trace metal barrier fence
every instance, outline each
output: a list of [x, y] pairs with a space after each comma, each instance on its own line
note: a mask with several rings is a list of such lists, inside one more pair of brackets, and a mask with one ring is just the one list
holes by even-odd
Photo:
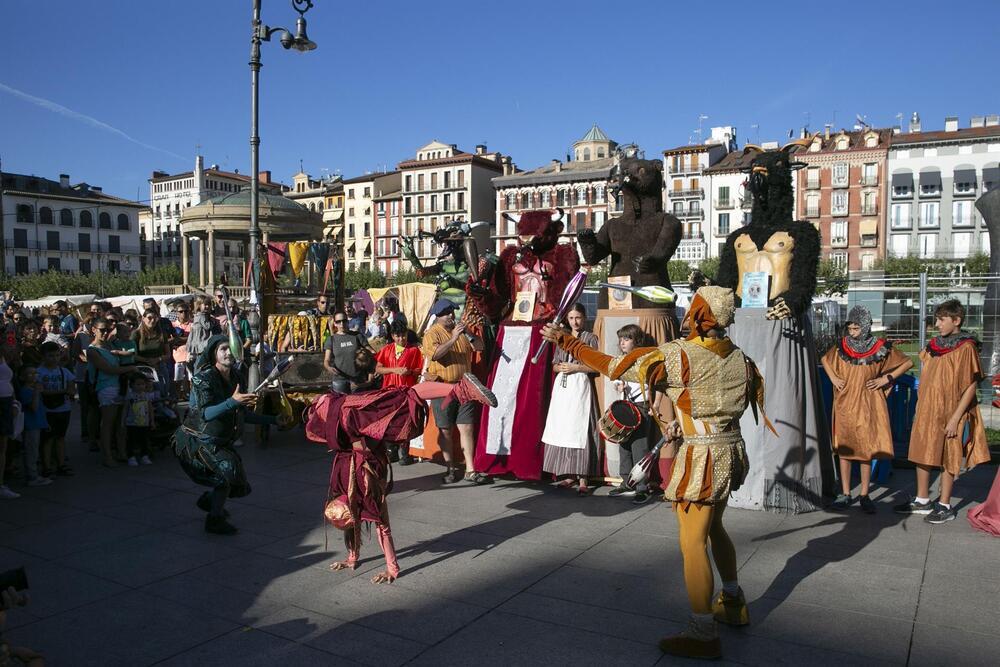
[[[984, 344], [981, 361], [986, 378], [979, 388], [979, 402], [987, 428], [1000, 429], [1000, 410], [992, 407], [993, 390], [990, 384], [992, 373], [1000, 372], [990, 360], [992, 348], [989, 338], [997, 331], [1000, 317], [1000, 299], [992, 295], [1000, 293], [1000, 275], [958, 276], [917, 275], [849, 278], [845, 292], [828, 296], [816, 296], [810, 314], [817, 354], [821, 355], [842, 336], [849, 310], [856, 305], [864, 305], [871, 311], [874, 323], [872, 332], [888, 339], [913, 359], [915, 366], [911, 373], [919, 383], [920, 371], [919, 352], [937, 332], [934, 326], [934, 310], [939, 303], [949, 299], [958, 299], [965, 306], [966, 316], [963, 329], [973, 332]], [[826, 286], [821, 280], [818, 292], [823, 292]]]

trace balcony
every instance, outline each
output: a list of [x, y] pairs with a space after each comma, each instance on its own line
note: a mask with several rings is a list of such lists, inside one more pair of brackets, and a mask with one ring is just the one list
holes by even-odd
[[940, 224], [940, 216], [921, 216], [919, 219], [919, 228], [938, 228]]
[[908, 230], [912, 228], [910, 219], [908, 217], [904, 219], [895, 219], [890, 221], [890, 226], [892, 230]]
[[751, 210], [753, 205], [753, 201], [751, 196], [748, 196], [741, 201], [741, 206], [742, 210]]
[[819, 207], [806, 207], [806, 217], [811, 218], [820, 217], [820, 211]]
[[848, 216], [849, 212], [847, 206], [842, 208], [831, 208], [831, 216], [843, 217]]
[[972, 216], [955, 217], [952, 222], [952, 226], [957, 228], [959, 227], [964, 228], [973, 226], [974, 221]]
[[975, 186], [963, 188], [955, 187], [952, 194], [956, 197], [976, 197], [976, 190]]
[[847, 177], [842, 179], [833, 179], [831, 183], [832, 187], [837, 188], [844, 188], [848, 187], [849, 183]]
[[814, 178], [812, 179], [807, 179], [806, 184], [806, 188], [812, 190], [816, 189], [820, 189], [820, 178]]
[[701, 165], [689, 165], [682, 164], [678, 165], [671, 165], [669, 169], [669, 173], [674, 174], [696, 173], [700, 173], [701, 169]]
[[911, 199], [913, 195], [912, 189], [908, 188], [892, 188], [892, 199]]
[[863, 205], [861, 210], [861, 214], [865, 216], [874, 216], [878, 214], [878, 209], [877, 205]]
[[878, 179], [877, 175], [863, 175], [860, 180], [860, 184], [863, 186], [878, 186]]
[[848, 247], [848, 240], [846, 236], [836, 236], [831, 238], [831, 246], [836, 248], [841, 247]]
[[861, 247], [877, 247], [878, 243], [877, 236], [873, 235], [862, 235], [860, 243]]
[[671, 198], [682, 198], [703, 197], [704, 193], [703, 189], [700, 188], [696, 189], [674, 190], [668, 191]]
[[33, 250], [39, 250], [39, 242], [34, 240], [16, 241], [10, 238], [6, 238], [4, 241], [4, 248]]
[[716, 225], [718, 226], [713, 227], [713, 235], [717, 237], [721, 237], [723, 238], [728, 236], [732, 229], [729, 225], [725, 226], [720, 226]]
[[720, 199], [715, 201], [715, 207], [720, 210], [724, 210], [733, 209], [735, 206], [735, 202], [730, 199]]
[[682, 241], [704, 241], [704, 236], [702, 232], [684, 232], [682, 236]]
[[936, 187], [921, 187], [920, 189], [919, 196], [922, 198], [940, 198], [941, 194], [940, 188]]
[[674, 213], [679, 219], [684, 220], [704, 220], [704, 211], [700, 210], [692, 211], [688, 211], [676, 212]]

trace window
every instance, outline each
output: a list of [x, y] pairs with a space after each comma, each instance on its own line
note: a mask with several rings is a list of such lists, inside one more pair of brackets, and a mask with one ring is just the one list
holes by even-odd
[[422, 196], [418, 196], [417, 199], [417, 209], [418, 213], [420, 213], [424, 212], [424, 197]]
[[422, 173], [417, 175], [417, 190], [420, 191], [424, 190], [424, 173], [423, 175]]
[[594, 188], [594, 203], [599, 204], [605, 203], [605, 185], [596, 185]]
[[130, 231], [130, 222], [128, 216], [125, 214], [119, 214], [117, 217], [117, 229], [120, 231]]
[[446, 170], [443, 174], [443, 188], [447, 188], [451, 187], [451, 182], [450, 184], [451, 178], [450, 179], [451, 173]]
[[89, 233], [78, 233], [78, 244], [77, 244], [79, 252], [91, 252], [91, 246], [90, 244], [91, 238]]
[[116, 235], [109, 235], [108, 240], [108, 251], [112, 253], [121, 253], [120, 241], [120, 237]]
[[833, 187], [847, 187], [848, 183], [848, 177], [849, 169], [847, 163], [838, 163], [833, 166], [832, 173], [832, 183]]
[[918, 234], [918, 253], [920, 258], [925, 259], [934, 258], [937, 234]]
[[[399, 222], [397, 218], [392, 218], [390, 225], [390, 234], [393, 236], [399, 236]], [[395, 201], [394, 203], [393, 203], [395, 208]]]
[[[399, 242], [398, 238], [392, 238], [390, 246], [391, 252], [391, 257], [399, 257]], [[394, 266], [397, 263], [393, 262]]]
[[33, 223], [34, 221], [34, 213], [31, 206], [25, 204], [21, 204], [16, 206], [16, 222]]
[[[976, 188], [976, 184], [973, 179], [971, 182], [966, 174], [971, 174], [974, 180], [974, 171], [966, 171], [960, 172], [956, 171], [956, 179], [954, 183], [954, 190], [955, 194], [966, 195], [975, 194]], [[963, 180], [958, 180], [959, 178], [963, 178]]]
[[79, 259], [79, 272], [82, 274], [90, 274], [92, 271], [92, 265], [90, 259]]
[[718, 187], [718, 199], [717, 204], [720, 208], [724, 208], [730, 206], [730, 189], [728, 186]]
[[443, 201], [443, 211], [451, 211], [451, 194], [444, 194], [442, 199]]
[[225, 257], [229, 257], [230, 255], [230, 246], [229, 242], [224, 242], [223, 245], [223, 256]]
[[53, 224], [53, 214], [51, 208], [47, 207], [41, 207], [39, 210], [39, 220], [40, 224]]
[[412, 202], [410, 197], [406, 197], [404, 201], [404, 208], [405, 214], [412, 214]]
[[935, 228], [939, 226], [939, 202], [922, 202], [920, 205], [920, 211], [919, 226], [922, 228]]
[[73, 214], [71, 210], [67, 208], [60, 209], [60, 226], [68, 226], [72, 227], [74, 225]]
[[835, 216], [844, 216], [848, 215], [849, 203], [849, 193], [845, 191], [838, 192], [833, 192], [831, 199], [831, 214]]
[[727, 236], [730, 231], [730, 213], [722, 213], [724, 214], [719, 214], [718, 221], [717, 235], [722, 236]]
[[386, 207], [385, 202], [378, 202], [377, 206], [377, 210], [380, 217], [385, 215]]
[[465, 174], [464, 170], [459, 170], [457, 173], [457, 183], [458, 187], [464, 187], [465, 183]]
[[371, 236], [371, 224], [370, 222], [366, 222], [363, 224], [364, 236], [367, 237]]
[[60, 258], [56, 257], [48, 257], [47, 260], [47, 271], [54, 271], [58, 272], [61, 271], [61, 263]]
[[517, 197], [515, 193], [508, 193], [506, 196], [506, 207], [508, 210], [517, 209]]
[[60, 249], [59, 244], [60, 243], [59, 236], [59, 232], [55, 231], [46, 232], [46, 248], [49, 250], [53, 250], [57, 251]]
[[551, 196], [550, 191], [546, 189], [540, 192], [540, 206], [543, 208], [549, 208]]
[[348, 232], [347, 234], [348, 238], [353, 238], [355, 235], [355, 226], [352, 222], [348, 226]]
[[831, 254], [831, 259], [833, 263], [842, 269], [846, 269], [848, 264], [848, 253], [844, 252], [836, 252]]
[[602, 228], [605, 221], [606, 215], [606, 211], [596, 211], [592, 213], [593, 223], [593, 229], [598, 230]]
[[28, 249], [27, 230], [25, 229], [15, 229], [13, 231], [13, 242], [14, 248]]
[[354, 188], [350, 188], [349, 190], [348, 188], [347, 200], [351, 200], [355, 198], [354, 192], [355, 192]]
[[18, 275], [23, 275], [29, 273], [28, 264], [28, 257], [24, 256], [15, 256], [15, 273]]
[[874, 269], [875, 257], [874, 253], [865, 253], [861, 255], [861, 270], [866, 271], [870, 271]]
[[846, 136], [842, 136], [837, 138], [836, 143], [836, 150], [847, 150], [849, 146], [849, 141]]
[[437, 204], [438, 200], [437, 195], [430, 195], [430, 211], [433, 212], [438, 210]]
[[820, 197], [819, 193], [809, 193], [806, 198], [806, 217], [818, 217], [820, 214]]
[[911, 227], [910, 216], [911, 204], [893, 204], [891, 212], [891, 227], [894, 229], [907, 229]]
[[111, 273], [120, 273], [120, 262], [116, 260], [108, 260], [108, 271]]
[[355, 215], [355, 209], [354, 207], [350, 207], [348, 210], [348, 216], [350, 217], [354, 217]]
[[682, 202], [673, 202], [673, 212], [675, 216], [680, 216], [684, 214], [684, 206]]
[[104, 229], [111, 229], [111, 218], [109, 213], [105, 212], [101, 212], [99, 215], [99, 228]]
[[874, 191], [867, 191], [862, 193], [862, 215], [877, 215], [876, 194]]
[[578, 231], [587, 227], [587, 214], [584, 210], [576, 213], [576, 221], [575, 219], [576, 230]]
[[366, 199], [371, 197], [371, 187], [365, 187], [364, 190], [363, 195]]
[[557, 207], [562, 207], [566, 205], [566, 199], [567, 201], [566, 192], [565, 188], [557, 190], [556, 203]]
[[820, 167], [809, 167], [807, 170], [807, 188], [812, 189], [818, 189], [820, 186]]
[[962, 201], [955, 201], [953, 204], [953, 214], [952, 225], [955, 227], [967, 227], [973, 225], [972, 208], [972, 201], [966, 200]]
[[[457, 210], [465, 210], [465, 193], [460, 191], [457, 195]], [[458, 172], [461, 173], [463, 172]]]
[[586, 161], [590, 161], [591, 159], [591, 152], [590, 148], [584, 148], [583, 153], [583, 160]]
[[862, 185], [877, 185], [877, 163], [866, 163], [863, 165], [862, 180]]
[[969, 257], [972, 243], [972, 233], [964, 232], [966, 233], [957, 233], [952, 235], [953, 258], [958, 259], [965, 259]]
[[412, 175], [406, 175], [405, 178], [405, 185], [404, 190], [407, 191], [411, 191], [412, 189]]
[[841, 221], [832, 221], [830, 229], [831, 245], [835, 247], [840, 246], [846, 246], [848, 241], [847, 237], [848, 231], [847, 221]]
[[437, 172], [432, 172], [430, 175], [430, 189], [437, 189], [438, 178], [437, 177]]

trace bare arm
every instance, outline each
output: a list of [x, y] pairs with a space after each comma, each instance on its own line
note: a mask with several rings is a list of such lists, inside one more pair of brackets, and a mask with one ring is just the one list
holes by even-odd
[[88, 348], [87, 353], [87, 361], [92, 364], [100, 371], [110, 375], [123, 375], [132, 372], [132, 367], [127, 367], [113, 366], [106, 361], [94, 348]]

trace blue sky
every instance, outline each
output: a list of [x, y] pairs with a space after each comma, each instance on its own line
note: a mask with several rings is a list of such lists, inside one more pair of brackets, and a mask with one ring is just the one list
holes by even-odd
[[[320, 47], [311, 53], [285, 52], [276, 41], [263, 46], [260, 165], [287, 183], [301, 162], [313, 176], [338, 170], [348, 177], [394, 165], [434, 138], [470, 150], [480, 141], [511, 156], [525, 170], [565, 156], [568, 146], [596, 122], [618, 142], [637, 141], [649, 157], [695, 137], [699, 114], [708, 115], [703, 126], [736, 125], [740, 142], [783, 138], [808, 120], [813, 131], [830, 122], [849, 127], [858, 113], [875, 125], [894, 125], [897, 113], [920, 112], [925, 129], [941, 129], [946, 115], [958, 115], [964, 128], [972, 115], [1000, 113], [995, 57], [1000, 2], [966, 1], [955, 11], [937, 1], [842, 3], [776, 2], [677, 2], [505, 1], [356, 2], [317, 0], [308, 17], [310, 36]], [[198, 144], [207, 162], [248, 172], [250, 0], [1, 0], [0, 157], [4, 170], [56, 178], [61, 171], [123, 197], [146, 199], [151, 170], [190, 170]], [[263, 0], [263, 18], [268, 25], [295, 25], [289, 0]]]

